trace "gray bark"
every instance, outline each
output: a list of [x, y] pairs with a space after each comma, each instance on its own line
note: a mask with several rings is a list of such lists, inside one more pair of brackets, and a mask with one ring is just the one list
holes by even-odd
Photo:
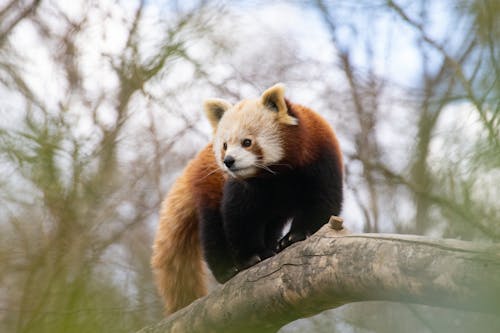
[[325, 225], [322, 229], [305, 241], [297, 243], [275, 256], [241, 273], [203, 298], [154, 325], [143, 329], [140, 333], [179, 332], [271, 332], [292, 321], [352, 302], [379, 300], [422, 304], [500, 314], [500, 244], [483, 244], [454, 240], [434, 239], [418, 236], [387, 234], [350, 234], [332, 229], [331, 225]]

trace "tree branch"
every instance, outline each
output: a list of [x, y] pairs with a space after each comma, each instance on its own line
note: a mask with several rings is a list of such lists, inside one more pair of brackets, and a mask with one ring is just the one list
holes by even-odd
[[385, 234], [356, 234], [348, 235], [343, 231], [336, 231], [326, 224], [322, 229], [305, 241], [296, 244], [279, 254], [241, 273], [203, 298], [198, 300], [155, 325], [142, 329], [139, 333], [180, 332], [273, 332], [289, 322], [349, 303], [360, 301], [381, 300], [422, 304], [500, 314], [500, 244], [489, 245], [455, 240], [433, 239], [420, 236]]

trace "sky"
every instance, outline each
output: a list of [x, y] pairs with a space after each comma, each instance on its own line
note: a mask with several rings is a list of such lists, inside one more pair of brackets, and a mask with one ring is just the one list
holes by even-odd
[[[217, 17], [216, 33], [233, 47], [231, 54], [222, 56], [207, 67], [214, 79], [221, 81], [233, 74], [230, 65], [243, 72], [256, 63], [262, 71], [266, 70], [265, 57], [280, 57], [271, 46], [282, 46], [284, 53], [293, 52], [305, 63], [286, 77], [287, 94], [295, 101], [312, 107], [325, 115], [334, 128], [342, 127], [343, 115], [335, 112], [323, 112], [324, 105], [318, 97], [319, 84], [331, 85], [340, 91], [346, 84], [343, 74], [315, 72], [320, 68], [335, 68], [337, 51], [332, 45], [328, 31], [318, 12], [295, 1], [221, 1], [225, 21]], [[93, 122], [84, 99], [97, 100], [102, 94], [106, 99], [96, 115], [103, 124], [112, 123], [116, 116], [113, 103], [118, 81], [107, 59], [119, 57], [126, 42], [126, 29], [123, 22], [129, 22], [134, 14], [136, 2], [103, 0], [97, 2], [53, 0], [69, 18], [77, 21], [83, 13], [88, 13], [88, 29], [79, 37], [78, 46], [85, 55], [79, 64], [84, 74], [85, 99], [78, 98], [78, 92], [67, 94], [62, 73], [50, 60], [53, 54], [61, 51], [59, 45], [47, 45], [29, 23], [20, 23], [12, 37], [14, 47], [20, 56], [20, 64], [29, 84], [50, 110], [57, 110], [62, 100], [71, 106], [69, 113], [75, 120], [74, 134], [87, 139], [89, 147], [99, 139], [93, 130]], [[405, 168], [414, 134], [409, 123], [408, 110], [393, 102], [407, 99], [411, 101], [412, 93], [419, 85], [423, 65], [420, 60], [417, 36], [413, 30], [402, 26], [394, 15], [386, 15], [375, 6], [368, 12], [358, 7], [368, 3], [361, 1], [338, 1], [341, 5], [332, 12], [340, 22], [339, 45], [353, 43], [353, 61], [362, 70], [370, 66], [372, 61], [377, 74], [387, 79], [395, 89], [385, 92], [388, 101], [380, 108], [384, 121], [380, 122], [377, 140], [384, 149], [391, 152], [389, 165], [398, 170]], [[199, 132], [176, 145], [176, 149], [193, 155], [209, 140], [212, 130], [200, 111], [204, 99], [213, 97], [226, 98], [234, 102], [231, 96], [213, 95], [214, 91], [196, 85], [183, 89], [195, 75], [191, 65], [178, 61], [169, 71], [165, 78], [146, 88], [152, 94], [162, 97], [163, 91], [172, 86], [181, 86], [176, 99], [171, 98], [158, 105], [145, 98], [136, 98], [132, 106], [134, 114], [132, 133], [148, 125], [151, 109], [156, 112], [152, 117], [156, 121], [161, 139], [169, 140], [172, 133], [183, 127], [183, 122], [175, 117], [158, 111], [165, 107], [186, 110], [186, 118], [197, 120]], [[468, 140], [481, 134], [476, 113], [469, 103], [456, 103], [445, 109], [436, 130], [436, 137], [431, 145], [430, 165], [437, 170], [453, 167], [468, 172], [466, 162]], [[174, 15], [168, 1], [149, 0], [144, 15], [146, 23], [141, 29], [142, 52], [146, 57], [162, 40], [164, 26], [159, 22]], [[22, 100], [14, 93], [0, 89], [0, 121], [0, 128], [17, 129], [22, 121]], [[448, 1], [429, 1], [433, 9], [428, 11], [433, 23], [425, 28], [439, 40], [451, 26], [443, 8]], [[342, 214], [352, 231], [361, 232], [364, 218], [350, 190], [347, 190]], [[231, 82], [231, 87], [249, 97], [255, 97], [266, 88], [263, 83]], [[498, 169], [476, 184], [487, 200], [498, 197], [498, 190], [487, 185], [500, 177]], [[145, 156], [150, 148], [139, 142], [139, 146], [130, 144], [122, 153], [122, 163], [132, 160], [139, 148]], [[190, 51], [197, 59], [203, 59], [207, 49], [207, 41], [190, 39]], [[400, 199], [398, 209], [401, 218], [411, 220], [414, 212], [409, 202]], [[345, 152], [352, 150], [351, 138], [340, 129], [338, 133]], [[55, 32], [59, 32], [63, 21], [51, 19], [52, 15], [46, 15]], [[128, 267], [124, 272], [116, 276], [124, 286], [130, 278]], [[300, 82], [301, 78], [324, 77], [324, 82]], [[129, 214], [133, 208], [124, 203], [119, 209], [122, 214]], [[373, 60], [367, 58], [368, 41], [372, 41]], [[418, 10], [408, 1], [401, 0], [414, 15]], [[0, 173], [11, 175], [15, 172], [0, 164]], [[174, 180], [171, 176], [163, 186], [165, 193]], [[153, 229], [157, 222], [157, 217], [153, 216], [150, 222]], [[431, 57], [427, 66], [435, 66], [437, 61]], [[275, 84], [275, 78], [267, 78], [265, 84]], [[52, 14], [50, 8], [42, 7], [42, 11]], [[390, 232], [394, 231], [383, 226], [381, 231]], [[189, 1], [181, 1], [182, 5], [189, 6]], [[356, 22], [356, 26], [348, 25], [349, 21]], [[443, 160], [443, 152], [447, 153], [447, 160]], [[105, 13], [95, 7], [96, 2]], [[453, 40], [448, 46], [453, 50]]]
[[[227, 63], [242, 67], [253, 57], [266, 57], [267, 43], [275, 42], [292, 48], [300, 58], [307, 62], [331, 65], [337, 62], [336, 53], [325, 25], [317, 11], [296, 1], [266, 2], [262, 1], [218, 2], [227, 12], [228, 20], [217, 22], [219, 33], [237, 47], [229, 57], [223, 58], [209, 69], [214, 77], [224, 78], [227, 73]], [[354, 42], [353, 62], [361, 68], [367, 68], [372, 60], [377, 74], [384, 77], [399, 89], [387, 93], [389, 98], [409, 98], [408, 91], [418, 86], [423, 64], [419, 60], [416, 35], [410, 28], [401, 28], [397, 18], [379, 10], [375, 4], [372, 11], [360, 10], [360, 6], [368, 6], [366, 2], [339, 2], [339, 6], [333, 10], [333, 15], [339, 22], [339, 46]], [[114, 96], [117, 80], [108, 62], [103, 60], [102, 53], [117, 58], [125, 45], [126, 31], [122, 21], [133, 18], [136, 5], [135, 1], [99, 1], [99, 6], [106, 9], [105, 15], [90, 2], [54, 0], [70, 19], [78, 20], [82, 13], [89, 13], [88, 29], [80, 37], [79, 46], [85, 55], [79, 65], [84, 74], [84, 83], [89, 99], [97, 99], [101, 95]], [[58, 51], [58, 45], [45, 45], [31, 25], [22, 23], [14, 32], [15, 47], [23, 58], [23, 70], [29, 83], [48, 107], [57, 110], [58, 103], [68, 100], [73, 116], [79, 120], [74, 130], [76, 135], [89, 136], [89, 143], [98, 138], [92, 136], [92, 121], [84, 103], [73, 96], [65, 96], [65, 81], [50, 60], [51, 53]], [[383, 145], [400, 152], [394, 156], [402, 156], [409, 142], [400, 142], [408, 131], [406, 110], [389, 105], [382, 111], [389, 121], [381, 124], [383, 133], [378, 139]], [[153, 47], [161, 42], [162, 34], [157, 31], [161, 20], [172, 15], [170, 1], [148, 1], [144, 17], [150, 23], [142, 26], [143, 54], [148, 55], [148, 47]], [[193, 89], [179, 93], [180, 98], [188, 104], [185, 109], [194, 110], [186, 116], [201, 120], [200, 130], [205, 134], [194, 138], [193, 151], [210, 137], [210, 128], [200, 115], [203, 100], [210, 97], [228, 98]], [[288, 95], [295, 101], [317, 108], [317, 91], [306, 83], [286, 82]], [[441, 8], [447, 1], [436, 1], [429, 13], [433, 24], [426, 26], [430, 34], [439, 39], [448, 28], [449, 23]], [[165, 84], [175, 85], [193, 78], [192, 68], [188, 64], [177, 63]], [[463, 118], [466, 124], [476, 121], [470, 118], [470, 106], [461, 106], [461, 112], [450, 111], [450, 121], [443, 120], [442, 131], [447, 131], [452, 119]], [[116, 115], [113, 105], [104, 103], [96, 116], [104, 123], [112, 123]], [[360, 213], [349, 196], [343, 213], [353, 220], [361, 220]], [[201, 40], [191, 41], [190, 52], [202, 59], [207, 46]], [[253, 98], [259, 90], [267, 88], [241, 84], [243, 94]], [[19, 101], [14, 94], [4, 97], [2, 114], [9, 105], [15, 106]], [[182, 127], [183, 123], [175, 119], [166, 117], [159, 120], [169, 122], [169, 132]], [[329, 84], [345, 85], [345, 78], [335, 72], [328, 80]], [[446, 144], [436, 141], [432, 148], [437, 158]], [[333, 112], [326, 115], [334, 127], [342, 116]], [[404, 167], [404, 160], [399, 157], [390, 162], [396, 169]], [[133, 107], [138, 111], [148, 105], [146, 100], [138, 100]], [[139, 112], [135, 124], [144, 125], [148, 118]], [[162, 85], [150, 86], [150, 91], [161, 95]], [[373, 60], [366, 58], [367, 47], [373, 47]], [[57, 32], [61, 22], [53, 19], [50, 23]], [[347, 151], [351, 149], [347, 140], [339, 133]], [[409, 7], [410, 13], [417, 13], [419, 8]], [[16, 120], [2, 126], [15, 126]], [[470, 126], [466, 126], [472, 136], [475, 132]], [[189, 2], [182, 2], [182, 6], [189, 6]], [[432, 67], [434, 61], [430, 57], [429, 62]], [[274, 79], [270, 78], [268, 83], [273, 84]], [[376, 41], [368, 45], [367, 40]], [[348, 23], [357, 22], [354, 27]], [[10, 119], [17, 118], [10, 113]]]

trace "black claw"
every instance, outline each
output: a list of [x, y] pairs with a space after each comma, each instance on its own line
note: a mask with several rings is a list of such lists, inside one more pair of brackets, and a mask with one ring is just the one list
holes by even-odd
[[236, 267], [232, 267], [222, 272], [214, 273], [214, 276], [218, 282], [222, 284], [226, 282], [236, 275], [239, 271]]
[[292, 233], [290, 232], [284, 236], [278, 243], [277, 252], [281, 251], [292, 244], [296, 242], [301, 241], [306, 239], [306, 235], [304, 233], [300, 232], [294, 232]]
[[241, 263], [239, 267], [239, 270], [243, 270], [248, 268], [256, 264], [261, 261], [262, 261], [261, 257], [257, 255], [253, 255], [253, 256], [246, 260]]
[[260, 256], [261, 260], [264, 260], [275, 255], [276, 253], [277, 252], [269, 249], [267, 249], [259, 253], [259, 258]]

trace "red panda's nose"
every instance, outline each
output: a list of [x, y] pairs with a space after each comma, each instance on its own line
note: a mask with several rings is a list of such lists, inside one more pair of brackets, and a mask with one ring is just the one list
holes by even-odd
[[227, 168], [231, 168], [231, 166], [233, 166], [235, 162], [235, 159], [231, 156], [229, 155], [225, 157], [223, 162], [226, 166]]

